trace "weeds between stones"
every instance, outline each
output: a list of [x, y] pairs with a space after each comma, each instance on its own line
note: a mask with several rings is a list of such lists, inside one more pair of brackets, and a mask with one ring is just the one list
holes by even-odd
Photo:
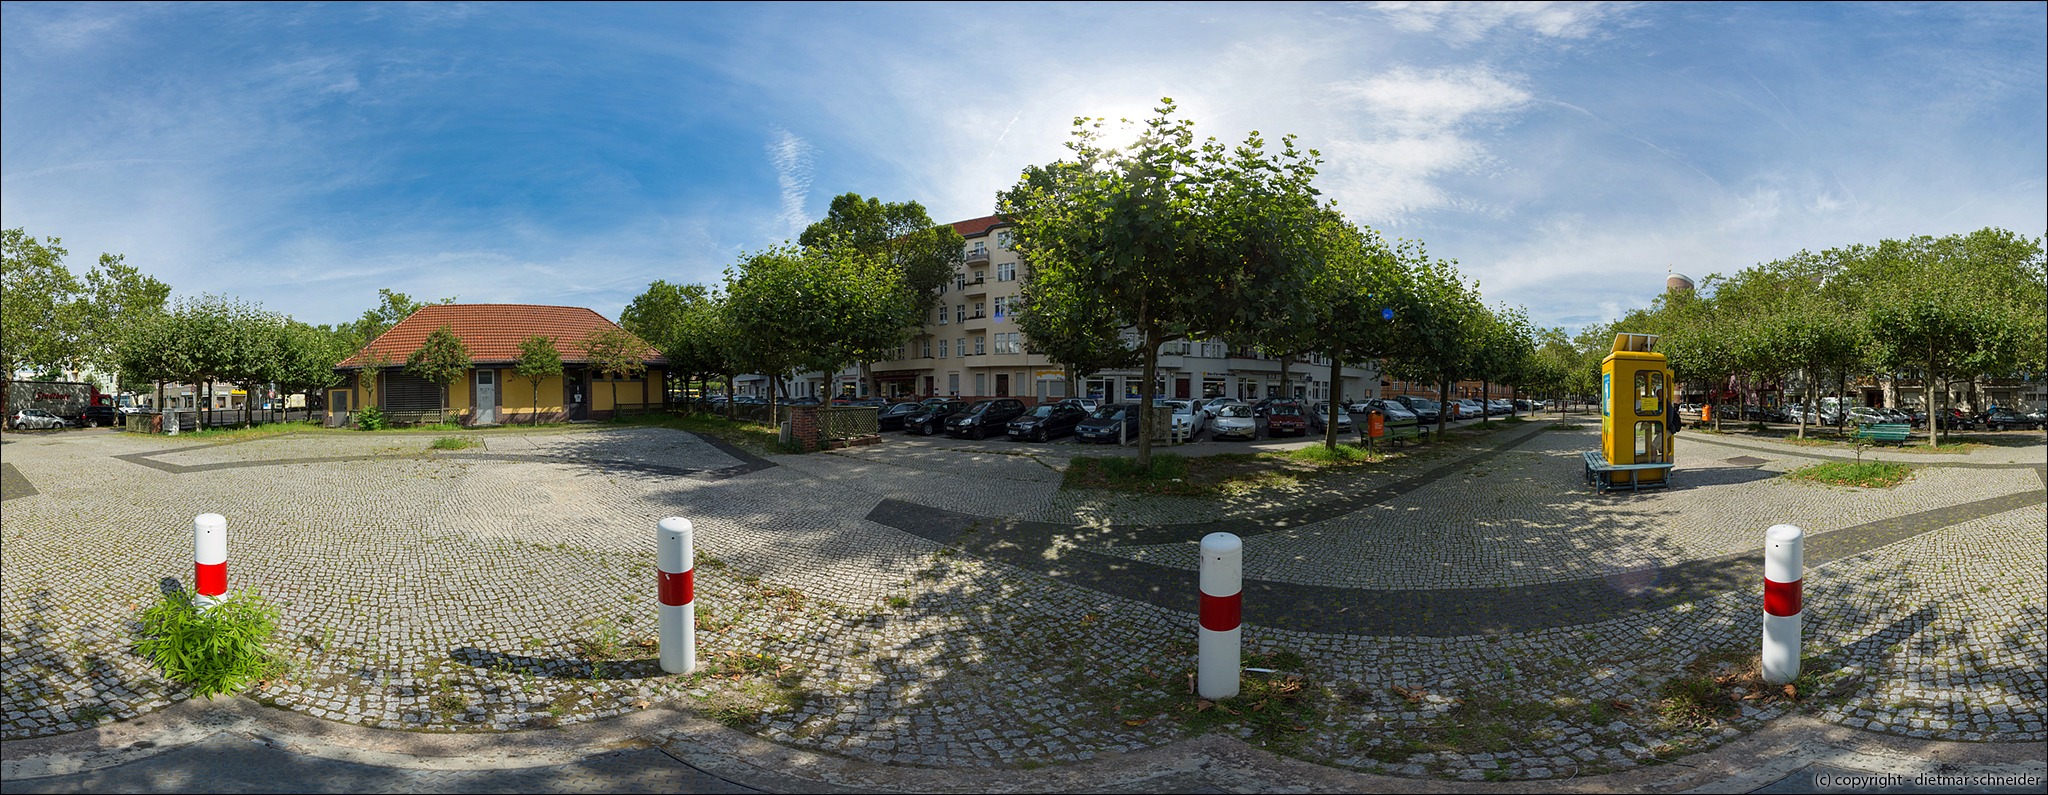
[[1756, 654], [1738, 651], [1721, 650], [1703, 654], [1687, 666], [1687, 673], [1667, 681], [1659, 689], [1658, 712], [1668, 726], [1681, 728], [1713, 726], [1738, 714], [1745, 703], [1760, 706], [1782, 703], [1796, 703], [1822, 694], [1826, 684], [1835, 679], [1821, 658], [1809, 657], [1802, 661], [1801, 674], [1791, 684], [1775, 685], [1763, 680], [1760, 658]]
[[442, 450], [460, 450], [477, 446], [481, 443], [472, 437], [442, 437], [436, 439], [431, 445], [433, 449]]
[[143, 614], [138, 651], [156, 663], [168, 679], [193, 686], [196, 694], [207, 697], [236, 693], [282, 670], [282, 658], [269, 648], [276, 633], [278, 610], [251, 590], [236, 591], [207, 611], [196, 606], [194, 592], [183, 590], [167, 595]]

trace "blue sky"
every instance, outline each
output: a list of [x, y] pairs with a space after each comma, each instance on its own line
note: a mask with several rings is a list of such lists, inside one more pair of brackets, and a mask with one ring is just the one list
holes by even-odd
[[1699, 278], [1814, 248], [1997, 226], [2040, 236], [2048, 216], [2048, 4], [1363, 4], [469, 5], [59, 4], [0, 5], [0, 226], [62, 237], [80, 274], [101, 251], [117, 252], [185, 294], [229, 293], [315, 323], [352, 320], [387, 286], [423, 298], [585, 305], [612, 316], [651, 280], [713, 281], [743, 253], [792, 237], [839, 192], [921, 201], [940, 222], [984, 215], [1022, 167], [1059, 158], [1073, 116], [1143, 117], [1162, 95], [1175, 98], [1204, 135], [1295, 134], [1327, 158], [1318, 183], [1354, 220], [1460, 261], [1490, 301], [1524, 305], [1543, 326], [1606, 321], [1656, 295], [1667, 266]]

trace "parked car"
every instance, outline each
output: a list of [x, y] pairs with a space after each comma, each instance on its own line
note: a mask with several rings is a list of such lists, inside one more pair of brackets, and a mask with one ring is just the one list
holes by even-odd
[[1434, 423], [1438, 421], [1442, 409], [1440, 404], [1436, 401], [1424, 398], [1403, 395], [1394, 399], [1418, 417], [1419, 421], [1426, 423]]
[[2038, 430], [2043, 426], [2040, 422], [2006, 408], [1996, 408], [1987, 412], [1982, 419], [1984, 427], [1996, 431], [2000, 431], [2010, 428], [2022, 428], [2030, 430]]
[[1857, 425], [1875, 424], [1889, 422], [1885, 415], [1877, 409], [1863, 406], [1856, 406], [1849, 409], [1847, 420]]
[[1360, 408], [1366, 412], [1380, 412], [1383, 417], [1383, 424], [1387, 426], [1396, 426], [1416, 424], [1420, 422], [1419, 417], [1404, 404], [1395, 400], [1373, 399], [1360, 404]]
[[904, 419], [903, 430], [907, 433], [916, 433], [929, 436], [945, 430], [945, 421], [953, 415], [968, 409], [972, 405], [965, 401], [954, 400], [927, 405]]
[[945, 430], [950, 437], [980, 439], [1005, 430], [1009, 422], [1023, 415], [1027, 409], [1020, 400], [1013, 398], [998, 398], [974, 403], [965, 410], [948, 417], [945, 421]]
[[1010, 421], [1006, 427], [1006, 434], [1011, 440], [1048, 441], [1053, 438], [1072, 434], [1076, 426], [1089, 415], [1077, 402], [1062, 401], [1056, 403], [1042, 404], [1031, 408], [1023, 415]]
[[1191, 440], [1207, 426], [1208, 415], [1195, 408], [1196, 402], [1175, 399], [1163, 401], [1160, 404], [1173, 409], [1172, 421], [1176, 434], [1185, 439]]
[[[1308, 407], [1308, 414], [1309, 430], [1320, 433], [1325, 431], [1328, 420], [1329, 403], [1323, 403]], [[1339, 433], [1349, 433], [1352, 429], [1352, 419], [1348, 410], [1340, 410], [1337, 414], [1337, 429]]]
[[1066, 398], [1063, 402], [1071, 403], [1080, 407], [1084, 410], [1091, 413], [1101, 407], [1102, 401], [1094, 398], [1080, 397]]
[[1880, 422], [1892, 424], [1903, 424], [1912, 425], [1917, 423], [1914, 413], [1902, 409], [1890, 407], [1878, 408], [1877, 412], [1884, 418]]
[[1477, 401], [1472, 399], [1460, 399], [1454, 402], [1458, 408], [1458, 412], [1454, 419], [1463, 420], [1477, 419], [1485, 414], [1485, 407]]
[[1250, 405], [1241, 399], [1230, 397], [1219, 397], [1210, 399], [1203, 404], [1203, 411], [1208, 417], [1213, 418], [1219, 415], [1223, 407], [1233, 405]]
[[1940, 423], [1942, 428], [1956, 430], [1975, 430], [1978, 426], [1976, 418], [1958, 408], [1951, 407], [1940, 410]]
[[2038, 408], [2023, 415], [2022, 415], [2040, 427], [2048, 427], [2048, 408]]
[[1216, 407], [1216, 412], [1209, 425], [1211, 439], [1235, 438], [1254, 439], [1257, 433], [1257, 421], [1249, 404], [1240, 401]]
[[1080, 442], [1122, 442], [1125, 433], [1125, 423], [1135, 421], [1137, 404], [1111, 404], [1098, 408], [1076, 426], [1075, 435]]
[[83, 427], [98, 427], [119, 425], [122, 421], [119, 409], [113, 406], [103, 406], [87, 406], [76, 420], [76, 424]]
[[62, 418], [46, 410], [30, 408], [18, 411], [10, 421], [11, 427], [16, 430], [31, 429], [59, 429], [67, 427], [68, 423]]
[[925, 408], [921, 404], [912, 402], [902, 402], [888, 405], [877, 412], [878, 430], [903, 430], [906, 419]]
[[1274, 401], [1267, 406], [1267, 433], [1269, 437], [1277, 437], [1284, 433], [1305, 437], [1308, 431], [1308, 420], [1305, 415], [1306, 409], [1299, 403], [1292, 401]]

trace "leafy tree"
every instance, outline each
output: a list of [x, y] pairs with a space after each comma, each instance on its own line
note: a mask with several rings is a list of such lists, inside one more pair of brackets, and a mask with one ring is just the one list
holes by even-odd
[[730, 346], [731, 362], [743, 371], [763, 373], [771, 377], [771, 416], [785, 376], [793, 371], [816, 370], [831, 372], [898, 340], [907, 294], [897, 290], [874, 290], [872, 285], [888, 283], [892, 266], [880, 256], [865, 254], [850, 245], [825, 249], [804, 249], [784, 246], [752, 255], [727, 272], [726, 301], [718, 324]]
[[1356, 227], [1332, 213], [1325, 218], [1319, 231], [1322, 254], [1313, 264], [1307, 311], [1301, 314], [1307, 338], [1321, 341], [1321, 352], [1329, 358], [1330, 395], [1325, 426], [1325, 447], [1334, 451], [1339, 410], [1343, 399], [1341, 368], [1348, 363], [1383, 359], [1401, 352], [1410, 302], [1408, 291], [1409, 274], [1400, 254], [1387, 246], [1373, 229]]
[[561, 376], [565, 371], [555, 338], [536, 334], [522, 339], [519, 348], [520, 352], [514, 367], [514, 374], [529, 381], [533, 392], [534, 419], [532, 424], [537, 424], [539, 413], [539, 384], [548, 378]]
[[1572, 387], [1573, 374], [1577, 369], [1579, 358], [1570, 338], [1561, 327], [1552, 327], [1536, 331], [1534, 347], [1529, 364], [1528, 388], [1556, 399], [1560, 418], [1564, 413], [1566, 396]]
[[[1393, 359], [1395, 371], [1414, 381], [1426, 381], [1437, 384], [1439, 399], [1449, 399], [1452, 386], [1472, 372], [1472, 353], [1486, 311], [1479, 301], [1475, 285], [1468, 286], [1456, 272], [1455, 261], [1431, 258], [1418, 243], [1402, 252], [1411, 272], [1408, 333], [1401, 354]], [[1437, 432], [1440, 438], [1448, 419], [1449, 410], [1439, 413]]]
[[589, 359], [591, 368], [607, 375], [610, 381], [614, 419], [618, 416], [616, 394], [616, 380], [635, 377], [645, 371], [644, 358], [646, 343], [622, 328], [608, 327], [591, 332], [579, 344]]
[[287, 321], [283, 329], [279, 370], [276, 379], [281, 396], [304, 392], [318, 393], [340, 384], [344, 378], [333, 369], [336, 362], [346, 357], [348, 352], [340, 347], [336, 339], [324, 329], [296, 321]]
[[[1193, 337], [1247, 338], [1266, 324], [1300, 310], [1316, 248], [1314, 231], [1323, 211], [1310, 185], [1319, 156], [1296, 149], [1292, 136], [1283, 139], [1282, 153], [1270, 156], [1256, 132], [1234, 149], [1212, 139], [1196, 143], [1191, 122], [1174, 118], [1175, 104], [1166, 98], [1132, 147], [1111, 150], [1102, 144], [1099, 121], [1076, 119], [1070, 159], [1031, 171], [1000, 199], [1002, 212], [1016, 223], [1019, 251], [1042, 279], [1058, 268], [1070, 294], [1101, 295], [1119, 327], [1135, 332], [1144, 361], [1140, 400], [1149, 410], [1156, 393], [1158, 351], [1164, 342]], [[1141, 411], [1137, 466], [1150, 467], [1155, 411]], [[1042, 297], [1033, 312], [1051, 311]]]
[[164, 383], [178, 381], [195, 370], [188, 359], [189, 352], [180, 337], [177, 319], [173, 314], [167, 313], [141, 318], [121, 336], [116, 348], [116, 364], [122, 381], [129, 383], [153, 383], [156, 396], [156, 405], [164, 408]]
[[0, 231], [0, 367], [4, 367], [10, 382], [18, 371], [70, 368], [78, 363], [82, 350], [82, 325], [75, 299], [81, 287], [61, 261], [68, 254], [57, 237], [48, 237], [39, 242], [22, 228]]
[[855, 354], [866, 381], [866, 367], [887, 349], [892, 349], [916, 336], [939, 303], [938, 288], [952, 278], [963, 259], [964, 240], [951, 226], [935, 224], [919, 202], [885, 203], [877, 198], [865, 198], [854, 192], [834, 197], [825, 218], [807, 227], [798, 239], [799, 246], [812, 251], [849, 246], [864, 255], [882, 258], [888, 265], [888, 277], [871, 288], [899, 292], [902, 316], [896, 320], [896, 335], [874, 349]]
[[[355, 322], [344, 328], [351, 341], [347, 348], [351, 350], [358, 349], [372, 341], [419, 309], [430, 304], [423, 302], [415, 302], [408, 295], [385, 288], [379, 288], [379, 305], [368, 310]], [[440, 304], [453, 304], [457, 298], [451, 296], [434, 302]]]
[[[1503, 307], [1494, 311], [1483, 311], [1478, 315], [1470, 356], [1471, 374], [1482, 380], [1482, 394], [1490, 394], [1490, 385], [1497, 382], [1514, 388], [1522, 384], [1526, 374], [1524, 369], [1533, 352], [1534, 343], [1525, 312], [1517, 308]], [[1489, 416], [1482, 413], [1482, 426], [1490, 422]]]
[[448, 399], [447, 390], [449, 385], [463, 377], [472, 363], [470, 352], [450, 326], [445, 324], [428, 335], [421, 347], [415, 350], [407, 359], [406, 371], [422, 379], [438, 385], [440, 402], [438, 413], [444, 420]]
[[661, 352], [674, 376], [689, 380], [704, 376], [708, 386], [708, 375], [723, 374], [727, 368], [726, 343], [717, 329], [718, 310], [714, 304], [720, 298], [704, 285], [673, 285], [657, 279], [621, 313], [621, 325]]
[[126, 264], [122, 255], [102, 254], [97, 264], [87, 272], [77, 308], [81, 337], [81, 359], [87, 364], [103, 370], [118, 372], [118, 347], [121, 336], [147, 318], [163, 315], [171, 289], [168, 285]]

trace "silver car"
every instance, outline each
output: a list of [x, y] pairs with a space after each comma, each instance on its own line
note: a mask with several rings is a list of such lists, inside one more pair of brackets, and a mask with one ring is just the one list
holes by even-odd
[[16, 430], [29, 429], [60, 429], [66, 427], [67, 423], [61, 418], [45, 410], [37, 409], [25, 409], [16, 413], [10, 422], [11, 427]]
[[1211, 439], [1236, 438], [1252, 439], [1256, 437], [1257, 421], [1250, 406], [1241, 402], [1216, 406], [1216, 415], [1208, 422]]

